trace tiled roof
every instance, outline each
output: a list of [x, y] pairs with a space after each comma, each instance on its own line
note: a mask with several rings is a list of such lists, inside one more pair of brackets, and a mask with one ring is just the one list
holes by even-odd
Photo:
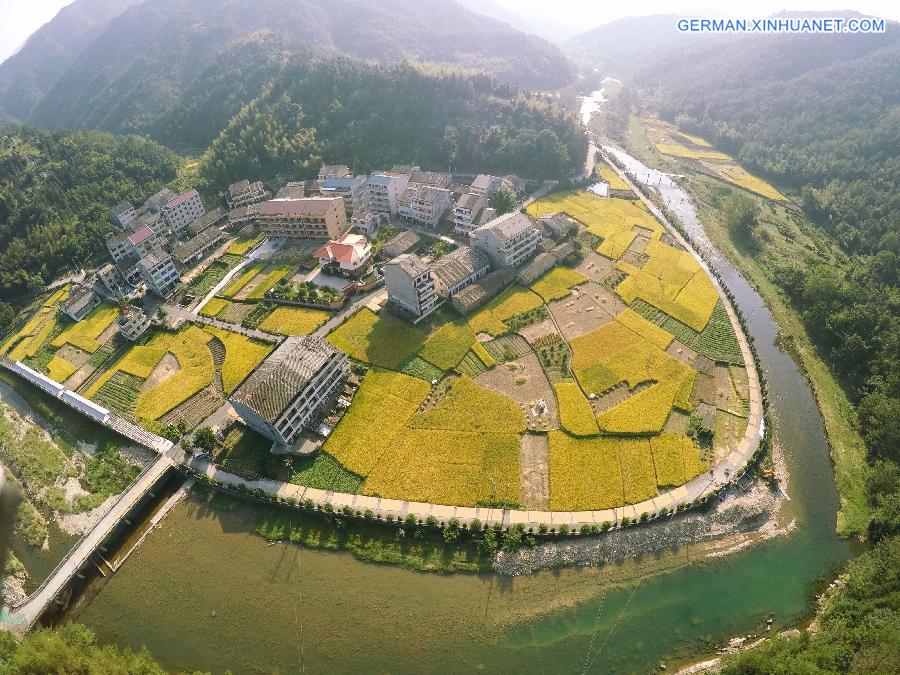
[[390, 238], [384, 245], [386, 247], [398, 248], [402, 252], [406, 251], [418, 244], [421, 240], [421, 237], [416, 233], [410, 230], [404, 230]]
[[259, 212], [261, 216], [324, 216], [332, 206], [335, 200], [340, 200], [339, 197], [313, 197], [297, 199], [276, 199], [263, 202]]
[[193, 237], [175, 247], [172, 254], [179, 262], [184, 263], [195, 255], [200, 251], [225, 237], [223, 233], [218, 227], [208, 227]]
[[431, 268], [433, 273], [444, 285], [451, 287], [467, 278], [475, 272], [489, 267], [489, 259], [483, 252], [468, 246], [462, 246], [432, 263]]
[[488, 230], [492, 232], [502, 241], [509, 239], [534, 226], [534, 224], [528, 216], [518, 211], [514, 211], [498, 217], [478, 227], [474, 232]]
[[153, 235], [153, 231], [148, 225], [143, 225], [132, 234], [128, 238], [131, 243], [136, 246], [144, 242]]
[[495, 180], [495, 177], [490, 175], [484, 174], [479, 174], [472, 180], [471, 187], [475, 189], [479, 189], [484, 191], [488, 190], [491, 185]]
[[323, 165], [319, 171], [319, 175], [325, 177], [335, 176], [340, 177], [348, 176], [350, 173], [349, 167], [345, 165]]
[[467, 193], [461, 195], [454, 205], [454, 208], [467, 209], [474, 215], [485, 205], [485, 196]]
[[415, 254], [404, 253], [396, 257], [392, 260], [388, 262], [385, 266], [395, 266], [400, 268], [408, 275], [412, 277], [417, 277], [429, 272], [429, 267]]
[[139, 264], [143, 268], [148, 270], [160, 263], [171, 259], [171, 256], [160, 247], [157, 246], [150, 250], [145, 256], [140, 259]]
[[425, 171], [415, 171], [410, 176], [410, 182], [442, 188], [448, 188], [450, 184], [450, 176], [444, 173]]
[[170, 209], [178, 206], [188, 200], [198, 196], [198, 193], [196, 189], [192, 189], [166, 202], [164, 208]]
[[248, 406], [269, 422], [274, 423], [304, 389], [309, 381], [321, 370], [332, 356], [340, 352], [321, 337], [312, 336], [288, 337], [254, 372], [253, 371], [232, 395], [231, 399]]
[[234, 183], [229, 185], [228, 189], [229, 195], [233, 197], [238, 196], [250, 190], [250, 181], [245, 179]]
[[357, 263], [367, 254], [371, 247], [365, 237], [357, 234], [347, 233], [337, 240], [329, 241], [315, 252], [314, 256], [322, 260], [328, 260], [347, 265]]

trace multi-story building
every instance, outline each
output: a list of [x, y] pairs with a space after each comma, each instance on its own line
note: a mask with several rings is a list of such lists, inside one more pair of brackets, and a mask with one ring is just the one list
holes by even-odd
[[478, 226], [478, 219], [487, 202], [485, 196], [469, 193], [461, 195], [455, 203], [453, 208], [454, 226], [454, 230], [461, 234], [467, 234]]
[[351, 228], [355, 231], [366, 235], [370, 237], [376, 237], [380, 222], [379, 215], [369, 210], [358, 210], [353, 213], [351, 217]]
[[312, 239], [337, 239], [346, 232], [349, 228], [343, 201], [340, 197], [313, 197], [298, 199], [274, 199], [262, 203], [256, 220], [264, 234], [279, 237], [290, 237]]
[[162, 297], [168, 297], [174, 290], [179, 280], [179, 276], [171, 256], [159, 247], [155, 247], [139, 260], [139, 267], [141, 276], [153, 292]]
[[206, 227], [206, 229], [174, 247], [172, 251], [172, 255], [181, 265], [185, 265], [195, 260], [200, 260], [225, 239], [225, 234], [217, 227]]
[[473, 194], [483, 195], [489, 198], [497, 188], [500, 187], [502, 179], [501, 178], [485, 174], [479, 174], [473, 179], [468, 191]]
[[168, 188], [164, 188], [148, 198], [145, 202], [144, 207], [145, 209], [155, 213], [160, 213], [167, 202], [179, 196], [172, 190]]
[[145, 313], [139, 309], [134, 307], [130, 307], [123, 310], [119, 318], [119, 323], [120, 333], [127, 339], [133, 342], [137, 340], [149, 329], [151, 322]]
[[277, 443], [288, 445], [293, 444], [304, 428], [311, 428], [314, 421], [342, 386], [349, 372], [348, 356], [321, 338], [314, 335], [288, 338], [263, 361], [232, 394], [229, 400], [236, 411], [248, 425]]
[[384, 265], [383, 272], [389, 302], [418, 318], [426, 316], [436, 308], [438, 299], [435, 282], [430, 269], [417, 255], [405, 253], [398, 256]]
[[[223, 209], [219, 207], [202, 215], [188, 226], [186, 233], [189, 236], [194, 236], [211, 227], [221, 227], [227, 223], [228, 213]], [[245, 207], [237, 207], [240, 208], [247, 208]]]
[[496, 218], [470, 232], [469, 236], [471, 245], [487, 254], [494, 268], [507, 267], [515, 267], [530, 259], [535, 253], [541, 236], [539, 230], [527, 215], [517, 210]]
[[320, 183], [330, 178], [344, 178], [353, 176], [348, 166], [344, 165], [323, 165], [320, 169], [318, 173], [317, 179]]
[[428, 185], [439, 188], [449, 189], [451, 185], [451, 176], [445, 173], [425, 171], [413, 171], [410, 175], [409, 182], [424, 185]]
[[113, 233], [107, 237], [106, 244], [111, 256], [115, 262], [137, 260], [158, 244], [159, 237], [149, 226], [145, 225], [130, 233], [125, 232]]
[[364, 274], [368, 267], [371, 260], [371, 245], [365, 236], [357, 234], [348, 233], [335, 240], [329, 241], [316, 251], [314, 255], [327, 272], [343, 276], [354, 277]]
[[442, 257], [431, 264], [431, 269], [438, 295], [443, 298], [451, 298], [462, 289], [487, 275], [490, 270], [490, 260], [483, 252], [468, 246], [461, 247]]
[[130, 202], [126, 201], [110, 209], [110, 218], [113, 223], [119, 227], [124, 228], [135, 218], [136, 214], [134, 207]]
[[176, 235], [180, 235], [191, 223], [206, 212], [198, 192], [192, 189], [166, 202], [162, 210], [165, 221]]
[[431, 228], [437, 227], [443, 215], [450, 206], [452, 194], [449, 190], [430, 186], [431, 185], [410, 184], [404, 192], [398, 206], [398, 213], [404, 220]]
[[229, 209], [232, 209], [263, 201], [267, 198], [268, 195], [262, 182], [258, 181], [252, 183], [246, 179], [232, 184], [228, 187], [227, 202]]
[[97, 294], [88, 286], [79, 284], [74, 286], [71, 290], [68, 297], [60, 306], [61, 311], [71, 318], [74, 321], [79, 321], [89, 314], [93, 309], [99, 305], [101, 301]]
[[393, 215], [397, 215], [399, 202], [406, 189], [409, 179], [408, 174], [384, 172], [371, 175], [367, 180], [365, 194], [367, 207], [375, 212]]
[[324, 197], [339, 197], [343, 199], [347, 220], [350, 221], [352, 214], [364, 204], [366, 191], [365, 187], [366, 183], [365, 177], [328, 177], [320, 184], [319, 193]]
[[125, 295], [129, 289], [123, 276], [119, 268], [109, 262], [98, 269], [98, 278], [111, 294], [117, 297]]

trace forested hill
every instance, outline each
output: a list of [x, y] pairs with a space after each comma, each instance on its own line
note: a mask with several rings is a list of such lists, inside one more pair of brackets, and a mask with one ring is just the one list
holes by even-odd
[[84, 49], [101, 33], [110, 20], [141, 0], [77, 0], [59, 11], [56, 17], [31, 36], [20, 51], [0, 64], [0, 122], [4, 113], [15, 118], [26, 119], [63, 71], [67, 69]]
[[[226, 57], [233, 44], [259, 32], [275, 32], [289, 50], [300, 45], [389, 63], [409, 58], [420, 61], [453, 64], [489, 72], [506, 81], [530, 88], [555, 88], [573, 78], [573, 66], [559, 49], [542, 39], [521, 32], [501, 22], [471, 12], [451, 0], [266, 0], [145, 0], [112, 18], [71, 63], [64, 63], [49, 88], [23, 120], [47, 127], [92, 128], [124, 133], [146, 133], [203, 71]], [[76, 5], [101, 0], [77, 0]], [[6, 67], [0, 65], [0, 80]]]
[[[777, 35], [739, 38], [725, 46], [664, 58], [635, 76], [645, 113], [656, 112], [687, 131], [697, 133], [738, 158], [747, 169], [768, 178], [794, 198], [816, 226], [830, 234], [843, 249], [847, 257], [837, 265], [826, 265], [813, 253], [767, 272], [800, 315], [815, 345], [856, 405], [859, 431], [866, 441], [874, 477], [880, 467], [897, 475], [900, 458], [900, 289], [897, 284], [900, 252], [900, 29], [892, 23], [882, 35]], [[875, 513], [870, 528], [881, 533], [900, 531], [900, 493], [879, 488], [870, 479], [869, 489]], [[764, 249], [748, 254], [764, 256]]]
[[553, 103], [551, 97], [525, 94], [488, 76], [416, 64], [378, 65], [341, 57], [328, 59], [298, 59], [234, 118], [205, 155], [201, 170], [211, 189], [219, 190], [234, 180], [248, 176], [259, 177], [276, 183], [314, 176], [322, 160], [349, 164], [356, 173], [412, 162], [429, 169], [445, 170], [451, 162], [454, 169], [518, 174], [536, 178], [571, 177], [583, 163], [587, 148], [586, 137], [576, 118]]
[[17, 301], [38, 292], [63, 266], [82, 266], [98, 259], [103, 248], [102, 237], [109, 229], [109, 206], [127, 199], [141, 204], [144, 198], [175, 178], [180, 162], [178, 157], [160, 145], [138, 137], [116, 137], [95, 132], [47, 132], [21, 127], [0, 128], [0, 301]]

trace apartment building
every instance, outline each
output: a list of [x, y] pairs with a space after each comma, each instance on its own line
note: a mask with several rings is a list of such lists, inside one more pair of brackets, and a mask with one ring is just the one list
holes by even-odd
[[493, 192], [500, 187], [502, 179], [501, 178], [485, 174], [478, 174], [471, 183], [468, 192], [473, 194], [482, 195], [489, 198]]
[[149, 211], [156, 213], [160, 213], [167, 202], [170, 201], [178, 196], [174, 191], [168, 188], [164, 188], [153, 195], [152, 195], [145, 201], [144, 208]]
[[488, 200], [482, 195], [467, 193], [460, 196], [455, 203], [453, 209], [453, 214], [454, 230], [458, 233], [463, 234], [467, 234], [479, 225], [478, 219], [484, 210]]
[[397, 216], [399, 203], [407, 187], [410, 177], [406, 174], [386, 172], [374, 174], [367, 179], [365, 187], [365, 195], [367, 207], [376, 212]]
[[119, 323], [120, 333], [127, 339], [133, 342], [138, 340], [150, 327], [151, 321], [144, 312], [134, 306], [123, 310], [119, 318]]
[[128, 261], [133, 261], [140, 258], [158, 244], [159, 237], [149, 226], [145, 225], [131, 233], [125, 232], [119, 232], [109, 235], [106, 240], [106, 244], [111, 256], [115, 262]]
[[198, 192], [192, 189], [166, 202], [162, 210], [162, 214], [167, 224], [176, 235], [180, 235], [190, 224], [206, 212]]
[[539, 230], [527, 215], [517, 210], [496, 218], [470, 232], [469, 236], [471, 245], [487, 254], [494, 268], [507, 267], [516, 267], [534, 256], [541, 236]]
[[312, 427], [313, 423], [342, 386], [350, 370], [348, 356], [321, 338], [314, 335], [288, 338], [258, 366], [234, 392], [229, 400], [236, 411], [248, 425], [277, 443], [288, 445], [294, 443], [303, 429]]
[[168, 297], [174, 290], [179, 280], [179, 276], [171, 256], [159, 247], [155, 247], [139, 260], [139, 267], [141, 276], [153, 292], [162, 297]]
[[79, 321], [85, 317], [96, 307], [101, 304], [101, 300], [97, 294], [89, 286], [83, 285], [75, 285], [71, 290], [68, 297], [60, 306], [61, 311], [74, 321]]
[[262, 203], [256, 220], [263, 233], [270, 236], [315, 239], [337, 239], [349, 229], [343, 199], [339, 197], [312, 197], [297, 199], [273, 199]]
[[129, 289], [123, 276], [119, 268], [109, 262], [99, 268], [98, 273], [98, 278], [110, 293], [115, 296], [120, 297], [126, 294]]
[[258, 203], [265, 200], [268, 195], [262, 182], [258, 181], [252, 183], [246, 179], [229, 185], [226, 199], [229, 209], [233, 209], [250, 204]]
[[110, 218], [112, 223], [124, 229], [136, 216], [136, 212], [134, 207], [130, 202], [126, 201], [110, 209]]
[[404, 192], [398, 205], [398, 215], [406, 221], [434, 229], [438, 226], [441, 219], [451, 204], [452, 194], [449, 190], [421, 184], [410, 184]]
[[430, 268], [415, 254], [403, 253], [384, 265], [383, 272], [389, 302], [418, 318], [426, 316], [436, 308], [438, 299], [435, 282], [432, 276]]
[[379, 215], [369, 210], [358, 210], [353, 213], [350, 221], [352, 229], [357, 232], [373, 238], [377, 235], [380, 221]]
[[339, 197], [343, 199], [347, 222], [351, 220], [353, 213], [361, 208], [365, 204], [366, 187], [366, 177], [359, 177], [328, 177], [320, 184], [319, 193], [325, 197]]

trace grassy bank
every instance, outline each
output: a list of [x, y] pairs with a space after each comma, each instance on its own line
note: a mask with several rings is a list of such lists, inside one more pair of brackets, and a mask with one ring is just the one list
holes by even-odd
[[798, 315], [789, 305], [784, 293], [775, 282], [775, 270], [787, 260], [800, 264], [814, 249], [817, 257], [837, 266], [841, 265], [840, 254], [835, 245], [822, 233], [814, 229], [799, 211], [790, 207], [777, 206], [761, 198], [753, 197], [761, 206], [762, 248], [754, 253], [734, 244], [724, 225], [718, 206], [723, 198], [738, 191], [707, 177], [694, 175], [684, 182], [694, 199], [701, 221], [712, 240], [762, 296], [779, 326], [780, 345], [790, 354], [807, 375], [823, 419], [830, 448], [836, 483], [842, 504], [837, 519], [837, 531], [843, 535], [861, 535], [865, 533], [870, 513], [865, 484], [866, 452], [863, 440], [856, 430], [855, 412], [842, 387], [819, 355]]
[[[824, 262], [839, 270], [846, 262], [846, 257], [832, 239], [808, 220], [799, 209], [790, 204], [778, 204], [693, 171], [658, 154], [654, 149], [639, 120], [632, 116], [627, 135], [627, 150], [647, 165], [688, 175], [679, 181], [692, 197], [705, 230], [712, 241], [761, 295], [779, 327], [780, 346], [789, 352], [807, 376], [822, 416], [830, 448], [836, 483], [842, 504], [837, 519], [837, 531], [844, 536], [864, 536], [870, 515], [865, 483], [866, 467], [866, 449], [856, 426], [855, 412], [845, 392], [814, 346], [798, 314], [790, 305], [786, 295], [776, 282], [780, 270], [789, 267]], [[721, 204], [734, 193], [746, 196], [759, 207], [758, 247], [754, 249], [736, 245], [725, 226]]]

